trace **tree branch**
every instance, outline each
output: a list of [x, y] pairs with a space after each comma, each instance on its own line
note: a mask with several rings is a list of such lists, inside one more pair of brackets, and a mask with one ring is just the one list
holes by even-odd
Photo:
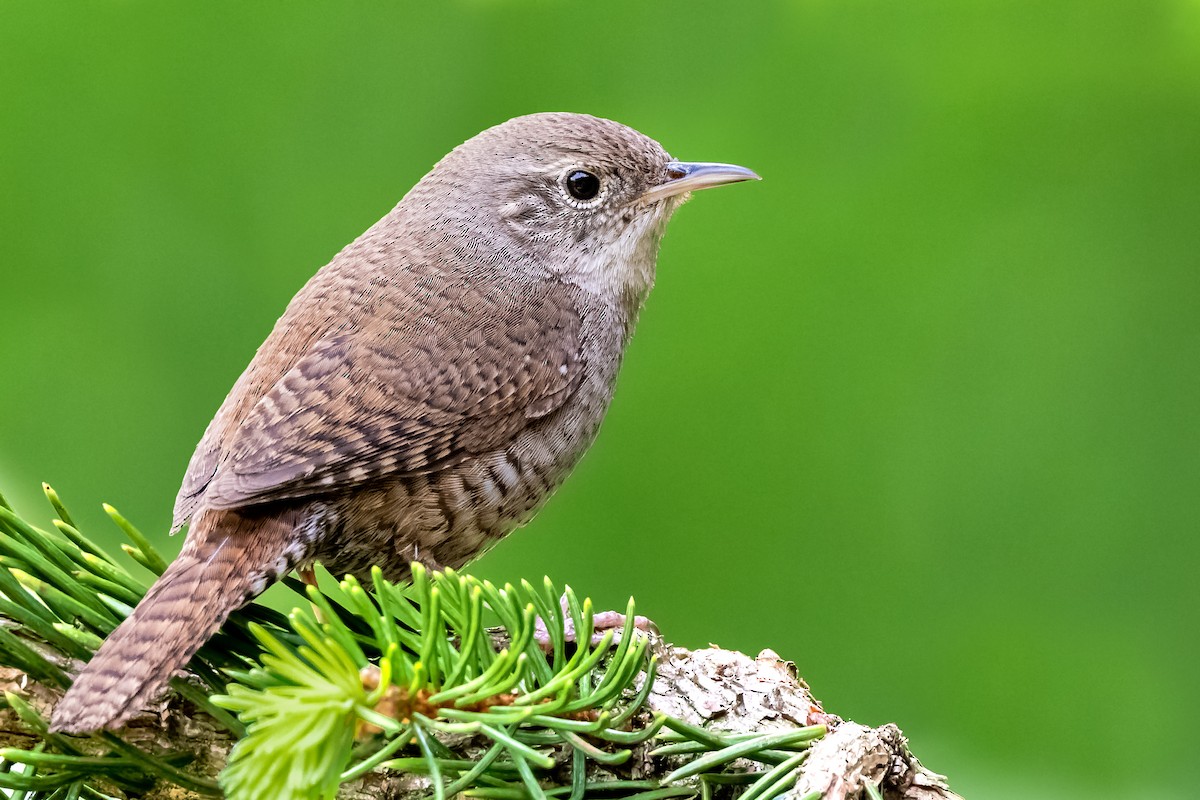
[[[550, 583], [499, 586], [454, 572], [432, 573], [414, 563], [409, 587], [389, 584], [377, 573], [368, 588], [348, 577], [328, 596], [310, 588], [306, 602], [287, 616], [253, 603], [234, 614], [167, 694], [119, 730], [80, 738], [48, 733], [49, 712], [86, 659], [147, 588], [76, 528], [52, 488], [44, 488], [59, 517], [46, 531], [27, 523], [0, 499], [0, 690], [0, 791], [17, 788], [27, 800], [138, 798], [157, 800], [220, 795], [218, 782], [237, 798], [309, 798], [338, 796], [352, 800], [413, 800], [463, 791], [486, 800], [638, 796], [643, 800], [702, 796], [707, 800], [770, 800], [781, 795], [804, 800], [955, 800], [943, 778], [921, 767], [897, 726], [869, 728], [825, 712], [791, 664], [767, 649], [755, 657], [715, 648], [690, 651], [638, 630], [611, 630], [591, 641], [571, 633], [595, 629], [591, 602]], [[113, 509], [105, 507], [133, 544], [122, 549], [152, 569], [165, 563], [141, 534]], [[485, 614], [499, 620], [501, 628], [483, 629]], [[632, 599], [624, 619], [635, 619]]]
[[[866, 786], [876, 787], [886, 800], [955, 800], [959, 797], [948, 789], [945, 778], [925, 769], [909, 750], [906, 739], [896, 725], [869, 728], [825, 712], [793, 665], [768, 649], [753, 658], [738, 652], [714, 648], [691, 651], [656, 639], [654, 648], [660, 664], [648, 702], [649, 708], [706, 729], [727, 732], [766, 733], [824, 724], [831, 732], [813, 745], [799, 779], [786, 796], [799, 799], [816, 792], [825, 800], [867, 797]], [[194, 757], [187, 770], [213, 780], [226, 761], [234, 737], [186, 701], [174, 697], [135, 717], [121, 733], [123, 739], [153, 752], [182, 752]], [[430, 794], [429, 780], [422, 775], [380, 769], [342, 787], [339, 797], [348, 800], [414, 800]], [[631, 766], [618, 770], [593, 766], [589, 780], [661, 779], [685, 761], [679, 757], [650, 757], [652, 743], [639, 747]], [[1, 669], [0, 686], [21, 696], [45, 718], [61, 693], [31, 679], [16, 669]], [[0, 746], [27, 749], [43, 737], [21, 721], [11, 707], [0, 711]], [[161, 782], [142, 796], [148, 800], [176, 800], [201, 796]], [[462, 757], [477, 757], [483, 748], [471, 736], [445, 743]], [[70, 739], [83, 750], [89, 749], [88, 739]]]

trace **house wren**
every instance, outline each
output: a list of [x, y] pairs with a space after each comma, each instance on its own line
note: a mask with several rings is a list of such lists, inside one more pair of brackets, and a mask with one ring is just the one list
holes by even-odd
[[619, 123], [584, 115], [549, 113], [516, 118], [479, 134], [448, 154], [386, 216], [338, 254], [299, 291], [215, 415], [191, 460], [175, 505], [174, 528], [190, 525], [182, 552], [94, 656], [53, 711], [52, 730], [73, 733], [118, 726], [154, 697], [232, 612], [290, 570], [321, 561], [331, 572], [364, 575], [377, 563], [390, 580], [405, 580], [414, 559], [435, 568], [459, 566], [532, 517], [593, 441], [610, 401], [622, 356], [654, 278], [657, 252], [667, 221], [691, 191], [759, 177], [741, 166], [674, 161], [657, 142]]

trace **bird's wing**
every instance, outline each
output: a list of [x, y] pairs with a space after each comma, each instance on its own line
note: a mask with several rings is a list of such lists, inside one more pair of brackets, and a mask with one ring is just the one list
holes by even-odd
[[194, 452], [190, 461], [174, 505], [172, 533], [176, 532], [189, 521], [203, 499], [204, 492], [216, 473], [221, 457], [219, 424], [222, 418], [219, 413], [210, 423]]
[[378, 315], [350, 329], [320, 338], [256, 403], [221, 450], [201, 502], [209, 508], [233, 508], [328, 492], [387, 476], [429, 472], [508, 444], [524, 427], [558, 409], [579, 385], [583, 372], [576, 288], [557, 282], [542, 282], [513, 290], [484, 292], [468, 314], [455, 314], [452, 320], [425, 315], [405, 329]]

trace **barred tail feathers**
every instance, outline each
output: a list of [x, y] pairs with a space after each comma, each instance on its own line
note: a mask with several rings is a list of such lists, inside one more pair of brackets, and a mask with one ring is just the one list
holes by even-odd
[[249, 517], [231, 511], [207, 512], [196, 522], [178, 559], [160, 576], [128, 618], [112, 632], [53, 710], [51, 731], [73, 733], [118, 727], [164, 690], [173, 675], [184, 666], [233, 611], [263, 591], [275, 579], [296, 565], [304, 555], [296, 546], [296, 512]]

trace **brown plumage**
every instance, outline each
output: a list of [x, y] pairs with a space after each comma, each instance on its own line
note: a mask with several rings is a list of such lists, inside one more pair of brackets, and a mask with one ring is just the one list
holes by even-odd
[[298, 293], [216, 414], [192, 457], [175, 507], [175, 528], [191, 523], [183, 551], [125, 622], [109, 637], [53, 712], [52, 729], [71, 733], [117, 726], [153, 698], [234, 610], [289, 570], [319, 560], [335, 573], [364, 574], [375, 563], [393, 580], [405, 579], [414, 559], [434, 567], [459, 566], [532, 516], [591, 443], [610, 401], [622, 355], [653, 280], [658, 244], [668, 218], [691, 190], [757, 177], [738, 166], [673, 162], [658, 143], [620, 124], [583, 115], [542, 114], [510, 120], [471, 139], [443, 159], [389, 214], [341, 252]]

